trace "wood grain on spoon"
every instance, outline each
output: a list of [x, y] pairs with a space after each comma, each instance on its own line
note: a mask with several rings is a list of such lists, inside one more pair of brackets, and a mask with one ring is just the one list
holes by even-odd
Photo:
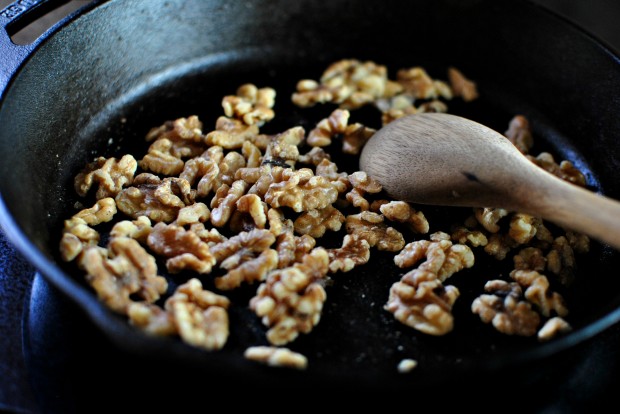
[[562, 180], [532, 163], [503, 135], [479, 123], [454, 115], [435, 113], [426, 113], [407, 116], [392, 122], [377, 132], [364, 147], [360, 160], [360, 168], [379, 181], [387, 193], [396, 199], [423, 204], [480, 207], [498, 207], [539, 216], [556, 224], [591, 236], [620, 250], [620, 203]]

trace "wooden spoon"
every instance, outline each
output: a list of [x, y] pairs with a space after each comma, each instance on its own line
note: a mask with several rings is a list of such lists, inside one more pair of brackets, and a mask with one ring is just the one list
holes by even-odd
[[392, 122], [374, 134], [364, 147], [360, 160], [360, 168], [379, 181], [387, 193], [396, 199], [423, 204], [480, 207], [499, 207], [540, 217], [561, 226], [590, 236], [620, 250], [620, 203], [565, 181], [547, 172], [530, 161], [503, 135], [476, 122], [454, 115], [435, 113], [409, 115]]

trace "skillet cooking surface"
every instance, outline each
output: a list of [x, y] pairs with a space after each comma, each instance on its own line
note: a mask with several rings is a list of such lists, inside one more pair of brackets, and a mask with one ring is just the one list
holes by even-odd
[[[94, 155], [119, 156], [125, 153], [141, 154], [147, 148], [143, 138], [148, 129], [180, 116], [199, 115], [207, 131], [221, 113], [220, 99], [247, 81], [277, 89], [276, 118], [261, 129], [264, 133], [279, 132], [299, 124], [308, 129], [334, 109], [328, 105], [307, 109], [295, 108], [289, 98], [298, 79], [318, 78], [328, 63], [343, 58], [372, 59], [392, 70], [419, 65], [425, 67], [433, 77], [444, 79], [447, 65], [455, 65], [478, 83], [481, 100], [466, 105], [454, 100], [448, 103], [451, 113], [467, 116], [503, 132], [512, 116], [519, 113], [527, 116], [533, 126], [536, 143], [533, 154], [550, 149], [558, 159], [570, 159], [585, 173], [593, 189], [611, 189], [610, 196], [619, 194], [609, 165], [589, 165], [590, 160], [614, 162], [614, 150], [606, 152], [600, 144], [590, 145], [583, 133], [595, 130], [594, 121], [583, 119], [581, 111], [597, 112], [599, 103], [580, 98], [580, 106], [562, 104], [561, 96], [569, 102], [574, 96], [558, 95], [577, 74], [547, 73], [547, 77], [558, 81], [540, 89], [533, 74], [530, 81], [521, 75], [537, 65], [551, 72], [559, 56], [546, 62], [518, 60], [532, 51], [533, 40], [520, 37], [520, 41], [487, 37], [492, 28], [505, 36], [513, 25], [535, 31], [539, 22], [554, 23], [549, 28], [563, 25], [545, 14], [519, 2], [509, 6], [479, 6], [480, 2], [464, 3], [468, 18], [489, 23], [481, 33], [469, 33], [458, 41], [450, 32], [436, 31], [433, 41], [442, 46], [457, 42], [445, 52], [423, 44], [407, 54], [394, 55], [385, 44], [355, 45], [354, 30], [342, 33], [342, 42], [328, 48], [310, 33], [285, 39], [274, 35], [280, 28], [265, 29], [272, 42], [250, 47], [245, 44], [229, 51], [173, 63], [146, 76], [124, 91], [114, 79], [104, 81], [124, 92], [103, 97], [105, 104], [100, 107], [85, 105], [84, 114], [70, 114], [72, 109], [53, 113], [49, 124], [35, 115], [26, 132], [49, 126], [58, 138], [67, 127], [77, 146], [61, 142], [62, 161], [58, 170], [48, 164], [41, 166], [46, 185], [32, 184], [31, 194], [40, 194], [50, 218], [48, 229], [34, 229], [43, 215], [41, 207], [20, 208], [24, 203], [18, 189], [3, 183], [2, 194], [11, 212], [38, 246], [59, 263], [57, 247], [63, 220], [74, 213], [71, 207], [77, 199], [72, 190], [72, 178]], [[224, 350], [208, 353], [190, 348], [174, 340], [148, 338], [134, 332], [123, 319], [105, 310], [83, 285], [81, 273], [72, 272], [74, 279], [59, 282], [59, 275], [51, 271], [51, 278], [86, 308], [94, 321], [122, 348], [175, 361], [187, 362], [226, 374], [283, 380], [347, 381], [351, 384], [386, 385], [431, 384], [464, 375], [536, 360], [565, 348], [601, 328], [597, 321], [618, 306], [618, 280], [610, 272], [619, 265], [618, 254], [593, 243], [590, 254], [578, 258], [579, 270], [575, 286], [563, 292], [571, 312], [568, 319], [576, 331], [548, 344], [538, 344], [535, 339], [503, 336], [468, 311], [473, 298], [481, 293], [485, 281], [508, 273], [509, 269], [478, 253], [475, 268], [457, 273], [448, 281], [462, 291], [454, 307], [455, 331], [443, 337], [429, 337], [399, 323], [383, 309], [391, 284], [399, 279], [401, 272], [392, 264], [392, 255], [372, 250], [370, 263], [347, 274], [334, 274], [320, 324], [308, 335], [302, 335], [288, 346], [309, 356], [309, 368], [304, 374], [260, 367], [241, 358], [246, 346], [265, 344], [264, 328], [246, 305], [256, 286], [246, 287], [229, 295], [234, 304], [230, 310], [231, 335]], [[475, 50], [481, 39], [500, 48], [517, 47], [501, 59], [506, 63], [513, 54], [518, 66], [503, 65], [499, 76]], [[431, 225], [431, 232], [461, 221], [470, 211], [421, 206]], [[459, 8], [439, 14], [435, 7], [421, 1], [435, 21], [423, 23], [415, 35], [436, 25], [464, 30]], [[8, 93], [0, 120], [9, 119], [19, 102], [20, 93], [36, 75], [34, 68], [14, 84], [14, 94]], [[342, 22], [368, 30], [373, 26], [362, 22], [371, 15], [370, 9], [356, 8], [352, 3], [342, 2], [356, 17]], [[367, 108], [352, 113], [352, 120], [379, 127], [379, 113]], [[408, 376], [396, 374], [396, 364], [403, 358], [416, 358], [420, 365]], [[356, 171], [355, 160], [335, 159], [341, 170]], [[54, 145], [52, 141], [33, 142], [34, 155]], [[571, 46], [586, 49], [591, 45], [576, 32], [563, 28], [581, 41]], [[2, 131], [3, 154], [12, 143], [7, 137], [11, 132]], [[70, 72], [81, 85], [87, 73], [77, 70]], [[495, 14], [508, 13], [512, 20], [498, 23]], [[118, 39], [137, 35], [130, 30], [123, 32], [119, 24]], [[28, 145], [17, 142], [16, 154], [23, 154]], [[90, 103], [87, 89], [74, 94]], [[93, 21], [107, 16], [96, 9], [91, 15]], [[39, 164], [20, 165], [15, 175]], [[68, 52], [52, 42], [51, 52]], [[40, 52], [42, 58], [33, 66], [52, 58]], [[42, 101], [57, 96], [48, 90]], [[321, 9], [309, 7], [309, 17]], [[176, 276], [169, 279], [173, 285], [182, 279]], [[297, 13], [295, 18], [314, 19]], [[53, 86], [60, 82], [50, 74]], [[209, 288], [209, 276], [201, 278]], [[116, 1], [105, 12], [113, 12]], [[20, 114], [16, 123], [25, 122]], [[608, 93], [602, 85], [601, 96]], [[589, 54], [600, 53], [595, 47]]]
[[[428, 383], [431, 378], [441, 380], [449, 372], [452, 376], [467, 372], [473, 368], [484, 369], [500, 363], [513, 364], [534, 354], [548, 352], [535, 339], [503, 335], [483, 323], [469, 310], [472, 300], [482, 293], [486, 280], [508, 276], [513, 260], [498, 262], [477, 248], [475, 267], [454, 274], [447, 282], [458, 287], [462, 294], [454, 305], [455, 330], [444, 337], [434, 337], [420, 333], [399, 323], [383, 308], [391, 285], [404, 273], [393, 264], [394, 253], [371, 250], [370, 262], [349, 272], [332, 275], [333, 284], [326, 288], [328, 296], [320, 323], [307, 335], [303, 334], [286, 346], [309, 357], [309, 375], [326, 376], [337, 381], [342, 375], [349, 381], [382, 378], [402, 380], [402, 375], [396, 373], [397, 363], [404, 358], [413, 358], [420, 362], [415, 374], [405, 380]], [[297, 80], [304, 78], [318, 78], [326, 64], [309, 67], [265, 65], [263, 51], [254, 55], [225, 57], [168, 73], [156, 84], [122, 100], [84, 132], [95, 147], [89, 152], [119, 157], [126, 153], [143, 154], [148, 146], [143, 137], [151, 127], [182, 116], [198, 115], [207, 129], [221, 113], [220, 98], [233, 92], [241, 83], [250, 82], [260, 87], [271, 86], [278, 92], [275, 108], [276, 118], [260, 128], [262, 133], [277, 133], [296, 125], [303, 125], [307, 131], [334, 109], [335, 105], [321, 105], [311, 108], [298, 108], [289, 101]], [[558, 148], [564, 137], [544, 123], [543, 119], [523, 105], [513, 109], [510, 100], [493, 95], [493, 88], [480, 84], [482, 99], [467, 104], [455, 99], [448, 103], [451, 112], [480, 121], [500, 131], [505, 130], [512, 115], [526, 111], [536, 130], [537, 146], [530, 152], [536, 155], [542, 148], [566, 156], [566, 149]], [[234, 303], [229, 311], [231, 335], [224, 350], [215, 352], [212, 357], [239, 359], [248, 346], [266, 344], [265, 328], [246, 304], [256, 291], [257, 284], [223, 293]], [[569, 320], [577, 330], [587, 321], [588, 313], [600, 299], [600, 292], [593, 288], [591, 277], [587, 284], [583, 277], [569, 290], [556, 286], [564, 295], [571, 313]], [[425, 213], [431, 225], [430, 232], [449, 229], [451, 223], [461, 223], [470, 213], [471, 209], [416, 206]], [[352, 111], [351, 121], [380, 128], [380, 112], [369, 107]], [[329, 150], [342, 171], [358, 171], [357, 157], [339, 154], [336, 143]], [[591, 254], [577, 257], [580, 270], [600, 265], [601, 249], [594, 244]], [[318, 246], [339, 247], [343, 230], [334, 237], [317, 238]], [[569, 157], [596, 183], [584, 159], [572, 152]], [[167, 278], [173, 288], [193, 275], [182, 274]], [[214, 290], [212, 274], [201, 278], [206, 288]], [[429, 68], [430, 73], [443, 74], [445, 70]], [[406, 241], [421, 237], [405, 233]], [[553, 137], [557, 142], [544, 141], [544, 137]], [[166, 266], [160, 261], [159, 268], [163, 272]]]

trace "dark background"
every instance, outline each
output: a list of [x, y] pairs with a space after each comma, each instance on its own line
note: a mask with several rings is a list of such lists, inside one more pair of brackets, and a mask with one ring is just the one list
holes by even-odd
[[[23, 315], [26, 308], [33, 305], [30, 301], [30, 292], [34, 289], [53, 296], [54, 292], [40, 277], [35, 277], [34, 271], [9, 244], [0, 230], [0, 411], [25, 413], [62, 412], [61, 390], [55, 391], [47, 398], [53, 401], [41, 408], [41, 390], [37, 388], [40, 383], [39, 372], [28, 371], [22, 340], [22, 329]], [[596, 369], [602, 365], [577, 364], [564, 384], [560, 384], [555, 391], [541, 407], [531, 407], [531, 412], [560, 413], [583, 412], [590, 406], [592, 395], [598, 401], [613, 401], [615, 391], [620, 383], [616, 376], [620, 371], [616, 360], [620, 354], [614, 349], [601, 346], [591, 357], [603, 361], [602, 366], [610, 368], [604, 371]], [[579, 25], [615, 50], [620, 52], [620, 0], [533, 0], [538, 4], [552, 9]], [[69, 2], [15, 35], [12, 40], [20, 44], [28, 43], [61, 17], [90, 2], [87, 0]], [[620, 335], [620, 327], [616, 326], [603, 334], [603, 343], [616, 343]], [[506, 406], [495, 408], [510, 411], [511, 399], [519, 396], [506, 395]], [[56, 362], [51, 354], [47, 366], [56, 369]], [[13, 2], [5, 0], [0, 0], [0, 10]], [[47, 327], [50, 335], [54, 335], [55, 327]], [[52, 300], [63, 300], [52, 296]]]

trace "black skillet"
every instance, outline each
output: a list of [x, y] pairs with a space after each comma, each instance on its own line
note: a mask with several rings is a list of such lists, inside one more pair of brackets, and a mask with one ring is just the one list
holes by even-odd
[[[508, 379], [533, 382], [559, 362], [556, 358], [620, 320], [619, 254], [594, 242], [590, 253], [579, 258], [576, 282], [565, 291], [573, 332], [547, 343], [501, 335], [472, 315], [468, 307], [487, 279], [507, 276], [507, 269], [482, 255], [473, 270], [461, 272], [450, 279], [463, 293], [455, 305], [456, 329], [444, 337], [427, 337], [395, 321], [383, 308], [390, 285], [400, 277], [388, 254], [374, 253], [371, 263], [348, 274], [334, 276], [321, 322], [310, 335], [303, 335], [289, 346], [309, 357], [308, 371], [298, 372], [267, 368], [242, 359], [246, 346], [265, 344], [264, 328], [246, 306], [252, 287], [232, 294], [231, 336], [224, 350], [210, 353], [191, 348], [175, 340], [146, 337], [103, 306], [80, 276], [58, 258], [58, 243], [63, 220], [75, 212], [72, 178], [95, 155], [116, 156], [145, 149], [143, 137], [148, 129], [176, 117], [198, 114], [208, 127], [221, 112], [220, 99], [246, 81], [277, 89], [276, 119], [263, 128], [265, 133], [278, 132], [295, 125], [309, 127], [334, 109], [327, 105], [305, 110], [293, 107], [288, 98], [300, 78], [318, 78], [327, 64], [342, 58], [369, 59], [395, 69], [422, 65], [435, 77], [444, 79], [447, 66], [456, 66], [477, 82], [482, 98], [472, 104], [449, 102], [451, 112], [467, 116], [503, 132], [513, 114], [523, 114], [531, 120], [537, 142], [534, 151], [550, 150], [560, 159], [570, 159], [586, 174], [590, 189], [620, 199], [620, 182], [615, 178], [620, 165], [620, 146], [616, 141], [620, 131], [620, 62], [614, 53], [580, 29], [544, 9], [525, 1], [464, 0], [296, 1], [97, 1], [66, 19], [29, 46], [14, 46], [7, 37], [48, 2], [20, 1], [0, 13], [0, 71], [0, 224], [11, 241], [54, 286], [71, 298], [120, 349], [138, 358], [181, 367], [230, 383], [334, 387], [416, 389], [442, 388], [458, 380]], [[431, 231], [442, 229], [465, 214], [461, 209], [422, 208], [431, 220]], [[416, 358], [420, 366], [407, 376], [397, 373], [396, 366], [402, 358]], [[365, 109], [354, 115], [356, 120], [378, 127], [379, 114]], [[343, 157], [341, 164], [355, 170], [355, 160]]]

